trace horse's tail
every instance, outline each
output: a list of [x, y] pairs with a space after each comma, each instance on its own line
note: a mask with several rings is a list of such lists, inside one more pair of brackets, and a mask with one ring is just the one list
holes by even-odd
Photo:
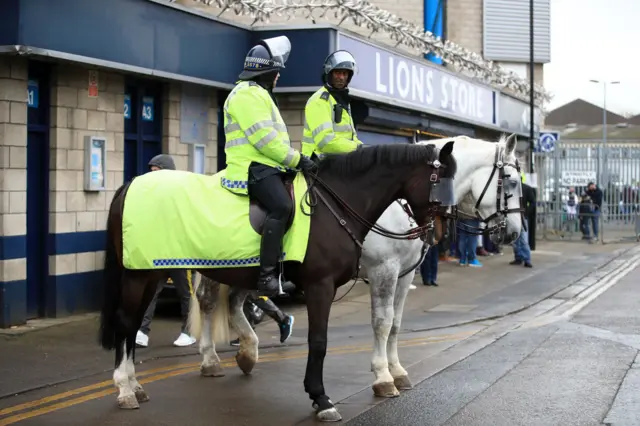
[[99, 340], [102, 347], [107, 350], [111, 350], [115, 347], [116, 333], [118, 326], [118, 319], [117, 312], [120, 302], [123, 268], [119, 259], [116, 245], [116, 241], [121, 239], [121, 235], [114, 235], [114, 217], [118, 213], [121, 203], [117, 202], [129, 184], [127, 183], [117, 189], [111, 202], [107, 221], [105, 259], [103, 275], [103, 296], [99, 336]]
[[226, 344], [230, 341], [229, 324], [230, 315], [229, 304], [229, 293], [230, 287], [224, 284], [220, 284], [218, 292], [218, 300], [212, 316], [212, 337], [215, 344]]
[[190, 300], [190, 304], [188, 318], [188, 327], [190, 335], [196, 339], [200, 341], [202, 330], [202, 315], [199, 302], [197, 298], [197, 292], [199, 287], [203, 282], [207, 278], [200, 274], [200, 280], [196, 283], [193, 277], [195, 277], [195, 272], [192, 272], [192, 290]]

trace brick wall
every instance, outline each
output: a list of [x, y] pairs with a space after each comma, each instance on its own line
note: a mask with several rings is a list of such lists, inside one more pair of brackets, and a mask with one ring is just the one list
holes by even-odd
[[[401, 1], [389, 0], [371, 0], [370, 3], [397, 16], [422, 27], [424, 18], [423, 7], [424, 0], [405, 0]], [[345, 20], [340, 27], [343, 29], [348, 30], [386, 44], [389, 46], [395, 46], [396, 42], [389, 39], [386, 34], [375, 33], [371, 36], [371, 30], [367, 29], [366, 26], [358, 27], [349, 20]], [[314, 25], [311, 20], [302, 15], [296, 16], [290, 19], [273, 15], [269, 22], [258, 22], [254, 26], [285, 25]], [[214, 4], [207, 6], [196, 0], [176, 0], [176, 3], [191, 8], [197, 9], [216, 17], [222, 10]], [[248, 16], [238, 16], [231, 9], [227, 9], [220, 17], [231, 22], [252, 26], [254, 19]], [[332, 13], [328, 13], [322, 18], [320, 18], [320, 12], [316, 11], [314, 15], [316, 23], [321, 24], [332, 24], [337, 25], [341, 18], [336, 19]], [[396, 48], [407, 53], [416, 54], [415, 50], [399, 44]], [[282, 0], [274, 0], [273, 3], [278, 4], [282, 3]]]
[[[188, 170], [189, 163], [188, 159], [189, 145], [180, 142], [180, 127], [181, 105], [182, 88], [180, 83], [169, 83], [165, 85], [163, 109], [163, 132], [162, 149], [163, 153], [169, 154], [173, 157], [178, 170]], [[209, 124], [208, 133], [208, 141], [205, 151], [205, 174], [212, 174], [217, 172], [217, 126], [218, 122], [217, 109], [218, 95], [216, 89], [201, 87], [206, 94], [209, 102], [208, 119]]]
[[[124, 75], [98, 71], [98, 98], [90, 98], [88, 92], [88, 69], [60, 64], [54, 68], [52, 79], [51, 116], [50, 197], [50, 233], [65, 233], [95, 231], [106, 229], [107, 212], [115, 191], [123, 182], [124, 156]], [[84, 179], [84, 136], [101, 136], [107, 139], [107, 152], [106, 192], [87, 192], [83, 191]], [[104, 251], [51, 255], [49, 267], [51, 275], [62, 275], [102, 269]]]
[[483, 8], [483, 4], [481, 0], [448, 0], [446, 16], [447, 22], [447, 38], [452, 41], [476, 53], [482, 54], [482, 42], [483, 20], [482, 14]]
[[310, 95], [292, 94], [294, 95], [279, 95], [278, 98], [279, 109], [282, 117], [286, 124], [292, 147], [298, 150], [301, 150], [301, 143], [304, 125], [304, 107]]
[[[26, 173], [27, 115], [27, 61], [21, 58], [0, 56], [0, 228], [2, 236], [18, 236], [26, 234]], [[26, 258], [0, 260], [0, 282], [6, 282], [17, 281], [26, 279]]]

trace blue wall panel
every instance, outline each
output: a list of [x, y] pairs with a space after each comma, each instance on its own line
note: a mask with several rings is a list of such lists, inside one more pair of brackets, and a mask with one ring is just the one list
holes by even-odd
[[246, 30], [143, 0], [56, 0], [56, 7], [51, 7], [51, 0], [20, 0], [20, 25], [19, 44], [59, 51], [189, 76], [228, 83], [233, 82], [238, 73], [238, 64], [242, 64], [245, 54], [249, 47], [251, 34]]
[[14, 45], [18, 44], [19, 18], [19, 10], [20, 0], [0, 0], [0, 46], [5, 45]]

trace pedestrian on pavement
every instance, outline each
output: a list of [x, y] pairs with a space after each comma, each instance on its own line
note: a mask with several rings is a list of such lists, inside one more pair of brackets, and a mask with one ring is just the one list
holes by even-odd
[[[255, 299], [250, 293], [247, 297], [249, 303], [252, 303], [262, 310], [278, 324], [280, 332], [280, 342], [285, 343], [291, 335], [294, 323], [294, 316], [292, 315], [286, 314], [278, 308], [272, 300], [264, 296], [259, 296]], [[229, 343], [232, 346], [239, 346], [239, 337]], [[248, 318], [251, 328], [255, 330], [255, 324]], [[233, 293], [234, 289], [231, 290]]]
[[[193, 345], [197, 340], [189, 335], [187, 329], [187, 322], [189, 309], [191, 286], [187, 276], [187, 270], [176, 269], [168, 271], [168, 276], [172, 281], [175, 289], [180, 301], [180, 305], [182, 321], [181, 331], [177, 339], [173, 342], [174, 346], [183, 347]], [[154, 315], [158, 297], [164, 288], [165, 280], [162, 280], [158, 283], [156, 292], [147, 309], [144, 315], [141, 326], [136, 335], [136, 345], [143, 347], [147, 347], [149, 343], [150, 325]], [[148, 166], [151, 172], [159, 170], [176, 170], [174, 159], [170, 156], [165, 154], [161, 154], [154, 157], [149, 161]]]
[[578, 211], [579, 223], [580, 229], [583, 235], [582, 240], [591, 240], [590, 236], [589, 223], [594, 211], [594, 207], [593, 202], [590, 196], [585, 192], [581, 198], [580, 203], [578, 207]]
[[482, 263], [477, 260], [476, 253], [478, 239], [476, 233], [471, 233], [480, 228], [480, 223], [478, 219], [465, 219], [460, 221], [460, 225], [458, 228], [458, 233], [459, 241], [458, 246], [460, 258], [459, 264], [461, 266], [482, 267]]
[[439, 251], [438, 244], [434, 244], [433, 246], [429, 247], [425, 257], [423, 261], [420, 266], [420, 272], [424, 286], [438, 286], [437, 281], [438, 265], [439, 255]]
[[513, 244], [514, 260], [509, 264], [514, 265], [520, 265], [524, 264], [525, 267], [532, 268], [531, 257], [531, 250], [529, 244], [528, 226], [535, 226], [530, 219], [532, 215], [531, 208], [535, 205], [536, 201], [535, 192], [532, 187], [524, 183], [524, 173], [522, 176], [522, 187], [525, 221], [527, 225], [523, 227], [519, 236]]
[[478, 245], [476, 250], [476, 254], [479, 256], [490, 256], [490, 254], [484, 247], [484, 235], [479, 235], [477, 236], [478, 240]]
[[[597, 186], [594, 182], [590, 182], [588, 185], [586, 193], [587, 193], [593, 202], [593, 212], [590, 216], [590, 222], [592, 223], [593, 233], [593, 240], [598, 240], [599, 231], [599, 222], [601, 210], [603, 199], [603, 193]], [[587, 227], [588, 230], [588, 224]]]

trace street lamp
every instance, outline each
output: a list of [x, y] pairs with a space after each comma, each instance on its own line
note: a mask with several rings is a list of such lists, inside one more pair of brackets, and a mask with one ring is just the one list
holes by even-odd
[[607, 109], [606, 105], [607, 97], [607, 85], [613, 85], [620, 84], [620, 81], [603, 81], [592, 79], [589, 82], [603, 85], [603, 134], [601, 143], [598, 149], [597, 175], [598, 185], [603, 185], [601, 173], [601, 152], [607, 142]]

